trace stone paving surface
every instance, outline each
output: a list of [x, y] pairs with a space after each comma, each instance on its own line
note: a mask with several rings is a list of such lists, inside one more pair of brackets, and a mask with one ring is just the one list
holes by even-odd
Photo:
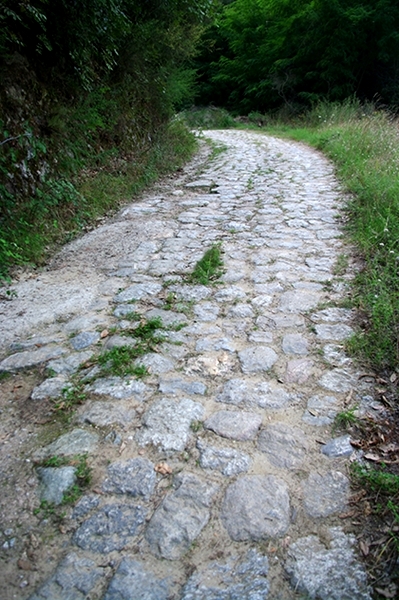
[[[328, 161], [315, 151], [295, 143], [244, 131], [209, 131], [206, 136], [227, 147], [195, 177], [180, 176], [160, 194], [151, 194], [123, 209], [115, 219], [73, 243], [62, 255], [65, 262], [88, 256], [97, 273], [96, 287], [82, 292], [82, 306], [77, 302], [77, 282], [59, 290], [64, 319], [48, 328], [39, 349], [34, 344], [45, 328], [20, 336], [0, 363], [0, 372], [47, 364], [53, 374], [32, 392], [31, 402], [60, 395], [73, 373], [103, 346], [109, 348], [122, 344], [117, 334], [99, 336], [102, 329], [122, 330], [132, 324], [123, 319], [133, 310], [148, 318], [160, 317], [165, 325], [182, 323], [181, 330], [171, 332], [159, 349], [140, 360], [150, 371], [150, 377], [139, 382], [132, 377], [101, 377], [85, 385], [91, 399], [80, 407], [68, 432], [36, 452], [35, 457], [86, 454], [97, 470], [93, 487], [70, 512], [70, 534], [64, 538], [61, 556], [50, 578], [44, 578], [29, 599], [176, 600], [216, 600], [371, 599], [366, 576], [358, 556], [356, 542], [339, 516], [347, 510], [350, 494], [346, 468], [352, 449], [347, 436], [334, 439], [330, 426], [349, 395], [360, 402], [369, 390], [344, 352], [344, 342], [352, 333], [353, 312], [338, 305], [345, 297], [349, 275], [334, 277], [334, 266], [339, 255], [348, 251], [342, 242], [339, 212], [344, 199]], [[185, 278], [210, 245], [221, 242], [225, 270], [218, 285], [188, 285]], [[58, 503], [68, 482], [76, 481], [73, 467], [36, 469], [43, 496]], [[54, 470], [58, 479], [50, 481]]]

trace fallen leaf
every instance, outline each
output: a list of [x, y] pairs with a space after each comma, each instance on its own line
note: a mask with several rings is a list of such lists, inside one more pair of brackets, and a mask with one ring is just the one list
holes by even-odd
[[397, 589], [396, 585], [392, 584], [394, 585], [387, 587], [389, 588], [375, 588], [375, 591], [386, 598], [394, 598], [396, 597]]
[[361, 551], [365, 557], [366, 556], [369, 554], [369, 546], [367, 542], [363, 540], [360, 540], [359, 544]]
[[171, 468], [168, 464], [164, 462], [159, 462], [155, 467], [155, 471], [161, 474], [162, 475], [168, 475], [173, 473], [172, 469]]
[[311, 410], [313, 409], [308, 409], [308, 412], [313, 416], [318, 416], [318, 415], [317, 411]]
[[122, 442], [119, 449], [119, 454], [122, 454], [123, 452], [126, 448], [126, 443], [124, 442]]
[[368, 453], [364, 455], [364, 458], [371, 461], [376, 462], [381, 462], [381, 457], [375, 454], [369, 453]]
[[23, 559], [19, 559], [17, 563], [19, 569], [23, 570], [28, 571], [32, 570], [32, 564], [28, 561]]
[[100, 338], [102, 339], [108, 336], [109, 336], [109, 331], [106, 329], [104, 329], [100, 334]]
[[339, 515], [338, 515], [340, 519], [344, 519], [349, 518], [355, 516], [356, 512], [354, 511], [348, 511], [350, 512], [342, 513]]
[[144, 455], [145, 453], [146, 452], [142, 449], [141, 448], [138, 452], [139, 455]]
[[390, 379], [391, 383], [395, 383], [398, 377], [396, 373], [392, 373], [392, 376], [391, 374]]

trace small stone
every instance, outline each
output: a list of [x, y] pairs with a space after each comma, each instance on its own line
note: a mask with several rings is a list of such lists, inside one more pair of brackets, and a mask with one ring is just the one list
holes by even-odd
[[259, 414], [240, 411], [219, 411], [206, 420], [204, 424], [204, 427], [213, 431], [220, 436], [241, 441], [253, 439], [256, 435], [262, 422], [262, 418]]
[[287, 425], [281, 422], [277, 422], [269, 425], [260, 432], [258, 443], [258, 449], [268, 455], [269, 461], [275, 466], [288, 469], [299, 469], [301, 466], [308, 450], [309, 446], [305, 436], [302, 431], [298, 428]]
[[230, 309], [227, 314], [228, 318], [239, 319], [251, 318], [254, 316], [254, 312], [249, 304], [237, 304]]
[[159, 294], [162, 290], [162, 285], [157, 283], [146, 282], [148, 283], [141, 283], [135, 284], [131, 286], [125, 290], [121, 292], [114, 297], [114, 301], [118, 303], [128, 302], [134, 300], [141, 300], [149, 297], [153, 297]]
[[142, 382], [132, 378], [124, 379], [120, 377], [109, 377], [105, 378], [99, 378], [92, 384], [86, 390], [98, 395], [108, 395], [118, 399], [136, 399], [142, 401], [144, 400], [149, 390], [149, 388]]
[[305, 338], [298, 334], [288, 334], [283, 337], [282, 347], [285, 354], [289, 354], [308, 355], [308, 342]]
[[196, 347], [196, 351], [199, 352], [225, 350], [229, 352], [235, 352], [235, 344], [230, 339], [226, 338], [217, 339], [209, 338], [203, 338], [197, 342]]
[[264, 600], [268, 596], [269, 588], [267, 577], [269, 565], [267, 557], [262, 555], [255, 549], [249, 549], [244, 557], [233, 556], [223, 563], [212, 562], [202, 569], [195, 572], [189, 579], [183, 589], [182, 600]]
[[87, 351], [85, 352], [75, 353], [65, 357], [48, 362], [47, 367], [50, 371], [54, 371], [55, 373], [60, 374], [68, 375], [73, 373], [77, 371], [79, 367], [92, 357], [92, 351]]
[[145, 366], [151, 374], [157, 375], [169, 372], [175, 370], [175, 363], [171, 360], [159, 354], [155, 353], [151, 353], [143, 356], [136, 360], [136, 364]]
[[129, 404], [98, 401], [86, 403], [79, 409], [79, 414], [76, 420], [80, 423], [88, 423], [96, 426], [103, 427], [116, 424], [124, 427], [132, 422], [136, 416], [136, 412], [133, 408], [129, 408]]
[[40, 496], [41, 500], [57, 505], [62, 503], [65, 493], [75, 484], [76, 480], [75, 468], [71, 466], [64, 466], [66, 467], [55, 468], [49, 467], [45, 468], [39, 467], [37, 471], [41, 484], [41, 489]]
[[351, 374], [341, 369], [335, 369], [325, 373], [321, 378], [318, 383], [327, 390], [338, 393], [345, 393], [349, 392], [352, 388], [356, 388], [357, 382], [355, 377]]
[[100, 334], [97, 332], [93, 332], [87, 331], [89, 332], [82, 332], [78, 334], [74, 337], [69, 340], [74, 350], [79, 351], [91, 346], [97, 342], [100, 338]]
[[277, 354], [270, 348], [266, 346], [254, 346], [246, 349], [238, 353], [242, 368], [244, 373], [265, 372], [271, 369], [271, 368], [278, 359]]
[[296, 592], [302, 593], [311, 599], [330, 600], [372, 600], [367, 583], [367, 575], [363, 566], [356, 558], [353, 548], [357, 542], [353, 535], [347, 535], [339, 528], [330, 528], [328, 532], [331, 539], [327, 548], [317, 537], [313, 535], [301, 538], [291, 545], [288, 552], [288, 557], [285, 568], [291, 579], [291, 585]]
[[206, 391], [206, 386], [202, 382], [196, 381], [187, 381], [182, 379], [176, 378], [166, 379], [160, 381], [159, 386], [159, 391], [165, 394], [176, 395], [180, 392], [183, 392], [187, 394], [200, 395], [204, 395]]
[[220, 448], [206, 444], [199, 439], [197, 442], [197, 447], [200, 452], [200, 466], [205, 469], [218, 470], [224, 475], [230, 477], [249, 470], [251, 462], [250, 457], [246, 454], [232, 448]]
[[216, 401], [225, 403], [229, 404], [238, 405], [248, 402], [249, 403], [252, 398], [251, 391], [246, 381], [242, 379], [236, 378], [238, 379], [232, 379], [226, 383], [222, 392], [216, 397]]
[[62, 455], [70, 456], [87, 453], [91, 454], [96, 451], [99, 439], [97, 434], [80, 429], [75, 429], [70, 432], [61, 436], [52, 443], [37, 452], [38, 457], [45, 458], [49, 456]]
[[162, 580], [156, 577], [152, 572], [145, 568], [143, 563], [137, 561], [130, 557], [124, 557], [111, 581], [109, 586], [104, 596], [104, 600], [168, 600], [170, 597], [170, 591], [168, 587], [167, 580]]
[[322, 447], [321, 452], [327, 456], [331, 458], [342, 457], [348, 457], [355, 451], [351, 444], [349, 435], [345, 435], [330, 440]]
[[82, 549], [103, 554], [108, 554], [109, 552], [122, 550], [126, 545], [131, 543], [142, 531], [146, 520], [147, 512], [142, 506], [110, 504], [104, 506], [85, 521], [83, 523], [75, 533], [73, 537], [73, 542]]
[[245, 541], [252, 540], [256, 541], [283, 536], [287, 531], [290, 524], [290, 505], [287, 485], [281, 480], [271, 475], [267, 476], [259, 476], [254, 475], [242, 477], [228, 487], [225, 494], [221, 511], [221, 519], [228, 532], [229, 536], [235, 541]]
[[354, 330], [350, 327], [344, 324], [331, 325], [319, 324], [315, 326], [317, 337], [322, 340], [343, 341], [349, 338], [354, 334]]
[[219, 290], [215, 295], [216, 301], [224, 303], [225, 302], [232, 302], [236, 300], [240, 300], [244, 299], [246, 295], [244, 290], [238, 286], [232, 286]]
[[82, 496], [79, 500], [75, 506], [73, 510], [72, 517], [74, 519], [78, 519], [84, 517], [93, 510], [98, 507], [100, 501], [98, 496], [89, 494], [88, 495]]
[[41, 384], [33, 389], [31, 396], [32, 400], [42, 400], [48, 398], [59, 398], [62, 394], [63, 390], [72, 386], [67, 381], [65, 377], [59, 376], [61, 377], [56, 377], [47, 379]]
[[142, 429], [137, 433], [137, 440], [140, 445], [152, 444], [156, 446], [160, 446], [165, 450], [183, 451], [189, 439], [191, 431], [190, 426], [193, 421], [199, 420], [203, 420], [204, 408], [198, 403], [194, 402], [190, 399], [183, 399], [178, 402], [168, 398], [164, 398], [154, 403], [145, 414], [142, 421], [143, 425]]
[[154, 514], [145, 533], [145, 537], [150, 546], [151, 552], [158, 556], [171, 560], [178, 560], [186, 552], [208, 522], [210, 517], [210, 508], [212, 500], [218, 489], [215, 485], [207, 483], [190, 473], [175, 477], [176, 490], [168, 494]]
[[172, 285], [169, 289], [176, 294], [178, 299], [189, 302], [193, 301], [198, 302], [207, 298], [211, 295], [211, 291], [208, 287], [201, 285], [194, 286], [186, 285]]
[[338, 402], [336, 398], [332, 396], [318, 397], [320, 396], [312, 396], [307, 403], [307, 409], [302, 418], [303, 421], [309, 424], [319, 426], [328, 425], [332, 423], [338, 411]]
[[269, 332], [258, 331], [254, 331], [249, 334], [248, 339], [249, 341], [253, 343], [266, 344], [271, 343], [273, 340], [273, 335]]
[[102, 486], [102, 491], [107, 493], [120, 494], [124, 494], [135, 497], [142, 497], [148, 501], [154, 490], [156, 476], [153, 463], [144, 458], [138, 457], [137, 458], [115, 462], [108, 466], [107, 473], [107, 477]]
[[312, 373], [314, 362], [309, 359], [294, 359], [287, 363], [285, 378], [285, 383], [294, 383], [303, 384], [308, 380]]
[[330, 471], [325, 475], [321, 475], [317, 473], [311, 473], [306, 481], [302, 482], [302, 487], [304, 496], [303, 501], [305, 512], [311, 517], [326, 517], [343, 511], [347, 505], [349, 490], [349, 479], [339, 471]]
[[57, 358], [66, 353], [66, 349], [58, 346], [54, 346], [50, 347], [44, 347], [34, 350], [17, 353], [9, 356], [0, 362], [0, 371], [11, 372], [30, 367], [37, 366], [49, 361], [49, 360]]
[[193, 309], [197, 319], [202, 322], [211, 322], [216, 320], [218, 316], [220, 309], [218, 306], [213, 304], [209, 302], [203, 302], [200, 304], [195, 305]]

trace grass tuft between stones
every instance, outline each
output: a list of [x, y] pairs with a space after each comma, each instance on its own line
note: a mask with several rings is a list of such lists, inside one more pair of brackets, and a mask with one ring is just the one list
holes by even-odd
[[196, 264], [192, 273], [188, 278], [189, 283], [198, 283], [204, 285], [208, 285], [221, 277], [222, 273], [223, 262], [221, 256], [222, 254], [221, 243], [216, 243], [206, 251], [204, 255]]

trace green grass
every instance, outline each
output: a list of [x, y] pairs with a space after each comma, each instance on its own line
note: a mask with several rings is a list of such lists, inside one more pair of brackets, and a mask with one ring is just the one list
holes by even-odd
[[343, 429], [345, 430], [352, 425], [356, 423], [358, 419], [355, 414], [357, 407], [353, 407], [344, 411], [339, 412], [336, 416], [334, 420], [333, 427], [334, 430], [339, 429]]
[[223, 274], [222, 268], [223, 266], [221, 244], [219, 243], [214, 245], [206, 251], [204, 255], [196, 264], [192, 273], [188, 278], [189, 283], [198, 283], [204, 285], [208, 285], [216, 281]]

